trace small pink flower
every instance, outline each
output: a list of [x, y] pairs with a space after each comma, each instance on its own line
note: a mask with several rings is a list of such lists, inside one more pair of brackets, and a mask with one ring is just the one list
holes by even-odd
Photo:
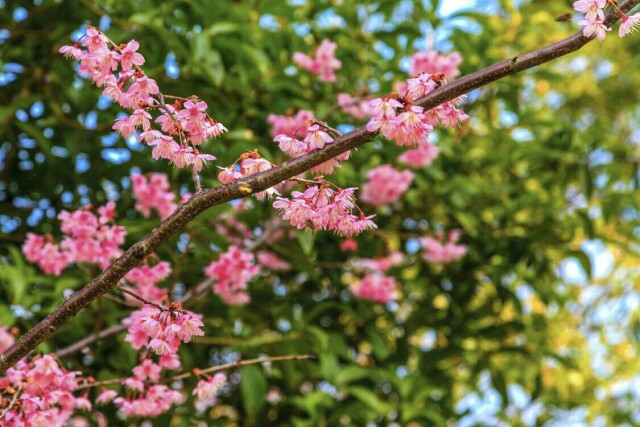
[[86, 33], [82, 40], [81, 44], [87, 48], [89, 52], [93, 52], [100, 49], [107, 49], [107, 38], [98, 30], [94, 27], [88, 26]]
[[372, 205], [377, 206], [392, 203], [398, 201], [403, 194], [407, 191], [413, 181], [414, 175], [411, 171], [400, 171], [389, 165], [381, 165], [367, 172], [368, 182], [362, 186], [361, 195], [362, 200]]
[[422, 73], [426, 73], [427, 75], [438, 74], [443, 74], [449, 79], [453, 79], [459, 75], [460, 73], [459, 67], [462, 62], [462, 58], [458, 52], [454, 52], [448, 55], [439, 53], [433, 50], [427, 50], [429, 51], [418, 52], [412, 56], [409, 71], [409, 75], [414, 76], [418, 76]]
[[612, 29], [604, 23], [604, 20], [598, 17], [593, 19], [593, 17], [582, 20], [577, 24], [584, 26], [583, 33], [584, 37], [590, 38], [595, 37], [599, 41], [603, 41], [606, 37], [606, 33]]
[[622, 16], [622, 22], [619, 29], [619, 36], [624, 37], [637, 31], [640, 26], [640, 13], [637, 13], [631, 16], [628, 16], [624, 14]]
[[106, 404], [110, 402], [115, 398], [118, 396], [117, 392], [103, 388], [102, 391], [98, 397], [97, 396], [96, 403], [99, 404]]
[[418, 148], [408, 150], [398, 157], [398, 161], [412, 168], [417, 168], [429, 166], [439, 155], [439, 150], [437, 146], [429, 143], [421, 144]]
[[137, 51], [139, 47], [139, 43], [134, 40], [130, 40], [127, 44], [121, 51], [120, 56], [121, 65], [123, 70], [126, 71], [130, 70], [134, 66], [140, 66], [144, 64], [145, 60], [143, 56], [139, 53]]
[[218, 394], [227, 381], [226, 375], [222, 373], [216, 373], [213, 377], [209, 377], [205, 380], [200, 380], [196, 386], [193, 391], [193, 395], [195, 395], [198, 400], [203, 400], [211, 398]]
[[335, 140], [317, 124], [313, 125], [308, 127], [307, 130], [307, 134], [304, 141], [308, 146], [309, 150], [322, 149], [326, 144], [331, 143]]

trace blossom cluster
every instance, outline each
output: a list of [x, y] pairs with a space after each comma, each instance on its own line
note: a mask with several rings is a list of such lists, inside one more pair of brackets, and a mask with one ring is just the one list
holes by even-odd
[[[261, 157], [257, 151], [244, 153], [233, 165], [222, 169], [218, 176], [219, 181], [224, 184], [233, 182], [237, 180], [257, 173], [266, 171], [272, 168], [273, 164]], [[261, 199], [265, 197], [265, 196], [270, 197], [279, 193], [274, 187], [272, 187], [266, 190], [255, 194], [256, 198]]]
[[88, 209], [83, 209], [71, 212], [63, 211], [58, 215], [61, 225], [60, 229], [65, 235], [60, 243], [55, 243], [51, 236], [43, 236], [32, 233], [27, 233], [27, 238], [22, 247], [23, 252], [28, 261], [36, 264], [47, 274], [59, 276], [64, 269], [71, 263], [81, 263], [96, 264], [105, 269], [112, 260], [122, 254], [121, 246], [124, 242], [127, 233], [124, 227], [112, 224], [116, 215], [114, 202], [110, 202], [98, 209], [98, 216]]
[[380, 303], [385, 303], [397, 300], [399, 296], [398, 285], [396, 281], [392, 276], [388, 276], [378, 272], [374, 272], [365, 275], [362, 279], [352, 284], [350, 288], [352, 293], [359, 299], [368, 300]]
[[[89, 26], [80, 41], [82, 48], [77, 44], [61, 47], [59, 51], [67, 57], [71, 57], [80, 62], [79, 72], [89, 78], [99, 87], [104, 88], [102, 94], [127, 109], [134, 110], [131, 114], [116, 120], [112, 128], [126, 138], [133, 136], [153, 147], [152, 154], [153, 159], [165, 158], [180, 168], [190, 165], [197, 173], [208, 162], [216, 158], [211, 155], [201, 153], [197, 148], [206, 140], [219, 136], [227, 130], [222, 124], [213, 120], [206, 111], [208, 105], [197, 97], [179, 98], [162, 95], [156, 81], [148, 77], [139, 67], [145, 63], [145, 59], [138, 51], [139, 43], [133, 40], [119, 46], [112, 42], [95, 27]], [[160, 115], [153, 119], [150, 111], [160, 111]], [[165, 97], [176, 100], [171, 104], [165, 104]]]
[[594, 37], [601, 41], [605, 40], [607, 33], [612, 30], [605, 22], [605, 17], [604, 10], [610, 4], [617, 9], [620, 14], [622, 22], [618, 32], [619, 37], [624, 37], [634, 32], [640, 28], [640, 12], [630, 16], [622, 12], [615, 3], [607, 0], [578, 0], [573, 3], [573, 7], [577, 12], [584, 13], [584, 17], [578, 24], [583, 27], [583, 35], [589, 38]]
[[244, 251], [238, 246], [232, 245], [221, 255], [217, 261], [213, 261], [204, 270], [206, 275], [215, 280], [213, 287], [213, 291], [222, 298], [223, 301], [228, 304], [239, 305], [250, 303], [250, 297], [247, 292], [248, 282], [254, 278], [260, 271], [260, 267], [255, 264], [254, 256], [249, 252]]
[[384, 205], [398, 201], [401, 197], [408, 189], [413, 181], [415, 174], [410, 171], [401, 171], [390, 165], [381, 165], [367, 172], [368, 181], [362, 186], [361, 199], [370, 204], [376, 206]]
[[[330, 184], [325, 181], [307, 183], [308, 187], [304, 192], [293, 191], [291, 195], [292, 199], [279, 197], [273, 204], [274, 208], [281, 210], [284, 219], [290, 222], [296, 228], [316, 231], [323, 230], [330, 230], [344, 236], [352, 236], [367, 230], [378, 228], [371, 219], [374, 216], [365, 216], [356, 205], [354, 197], [355, 188], [335, 189], [330, 188]], [[353, 213], [354, 208], [359, 210], [359, 216]]]
[[413, 76], [417, 76], [423, 73], [431, 75], [436, 74], [441, 74], [445, 75], [447, 79], [451, 80], [460, 75], [459, 66], [463, 63], [462, 56], [457, 51], [450, 54], [442, 54], [434, 50], [426, 50], [414, 54], [411, 58], [409, 70], [409, 75]]
[[299, 135], [305, 136], [306, 132], [305, 128], [307, 123], [315, 121], [315, 116], [313, 111], [305, 110], [300, 110], [294, 115], [284, 115], [268, 114], [267, 121], [272, 127], [271, 133], [273, 137], [282, 134], [290, 136]]
[[411, 149], [406, 151], [398, 157], [398, 161], [405, 164], [410, 167], [415, 169], [428, 166], [439, 156], [439, 150], [436, 145], [429, 143], [425, 143], [414, 149]]
[[[135, 286], [134, 290], [135, 294], [145, 299], [153, 302], [160, 303], [167, 295], [167, 291], [156, 286], [159, 282], [168, 278], [172, 271], [170, 264], [164, 260], [152, 266], [148, 265], [144, 265], [131, 269], [125, 277], [125, 281]], [[134, 303], [139, 302], [131, 297], [130, 302]], [[126, 293], [124, 297], [130, 297]]]
[[462, 258], [468, 252], [468, 246], [458, 243], [461, 234], [459, 230], [454, 230], [448, 234], [446, 242], [443, 235], [432, 237], [425, 237], [421, 239], [421, 244], [424, 250], [423, 257], [427, 261], [434, 264], [444, 264], [454, 262]]
[[134, 349], [145, 347], [151, 350], [160, 356], [167, 356], [159, 362], [160, 366], [169, 368], [176, 365], [175, 356], [181, 342], [189, 342], [193, 336], [201, 336], [205, 334], [202, 330], [203, 324], [201, 315], [180, 309], [175, 302], [172, 308], [160, 311], [157, 307], [145, 306], [134, 312], [128, 317], [123, 320], [123, 324], [129, 328], [124, 341], [130, 342]]
[[170, 189], [170, 185], [167, 174], [161, 173], [152, 173], [148, 178], [143, 175], [135, 172], [131, 177], [134, 198], [136, 199], [135, 209], [139, 212], [146, 218], [150, 216], [152, 208], [156, 210], [161, 219], [168, 217], [176, 208], [175, 195]]
[[[315, 121], [309, 121], [304, 128], [305, 132], [305, 137], [301, 140], [294, 135], [281, 134], [274, 136], [274, 142], [277, 142], [280, 150], [293, 157], [297, 157], [311, 152], [315, 150], [323, 148], [325, 145], [333, 143], [336, 132], [322, 123]], [[326, 175], [332, 174], [335, 169], [341, 166], [341, 161], [347, 161], [350, 157], [350, 152], [347, 151], [311, 169], [312, 172], [321, 173]]]
[[335, 82], [336, 78], [334, 70], [342, 68], [342, 62], [335, 57], [335, 51], [337, 47], [337, 44], [327, 39], [324, 39], [315, 51], [315, 59], [301, 52], [295, 52], [293, 56], [294, 62], [300, 67], [305, 69], [315, 76], [316, 74], [321, 81], [330, 82]]
[[417, 77], [407, 80], [406, 92], [402, 98], [393, 93], [388, 97], [374, 99], [369, 102], [372, 109], [372, 118], [366, 125], [368, 132], [379, 132], [388, 139], [395, 141], [398, 146], [419, 146], [427, 143], [427, 139], [436, 126], [455, 127], [469, 119], [468, 115], [456, 107], [463, 101], [465, 97], [459, 97], [452, 101], [445, 103], [425, 112], [423, 107], [413, 105], [413, 101], [432, 92], [442, 84], [442, 79], [437, 75], [423, 74]]
[[372, 109], [369, 103], [371, 99], [370, 97], [353, 97], [352, 95], [345, 93], [341, 93], [337, 95], [337, 103], [342, 111], [358, 120], [362, 120], [366, 118], [370, 118], [372, 113]]
[[207, 376], [207, 378], [203, 380], [198, 381], [197, 385], [193, 391], [193, 395], [195, 395], [197, 399], [203, 401], [208, 400], [216, 396], [221, 390], [227, 382], [227, 376], [222, 373], [217, 373], [212, 376]]
[[68, 371], [61, 367], [52, 355], [45, 355], [41, 357], [35, 357], [29, 362], [22, 360], [6, 372], [6, 378], [0, 379], [0, 407], [3, 407], [1, 425], [9, 427], [38, 426], [61, 427], [67, 425], [70, 417], [77, 410], [91, 410], [91, 404], [85, 395], [77, 397], [73, 394], [78, 386], [77, 378], [80, 373]]

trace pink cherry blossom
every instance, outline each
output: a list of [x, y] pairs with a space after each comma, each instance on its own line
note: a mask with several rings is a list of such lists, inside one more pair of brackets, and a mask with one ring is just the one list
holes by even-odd
[[13, 367], [7, 370], [5, 380], [0, 381], [0, 394], [4, 397], [11, 396], [15, 393], [20, 393], [11, 408], [6, 407], [2, 410], [3, 420], [2, 425], [15, 427], [30, 426], [42, 426], [61, 427], [67, 425], [71, 417], [76, 410], [91, 410], [91, 405], [85, 395], [76, 396], [72, 393], [77, 390], [79, 372], [70, 372], [59, 366], [53, 355], [45, 355], [41, 357], [35, 357], [29, 362], [21, 360]]
[[461, 74], [458, 68], [462, 62], [462, 57], [457, 51], [447, 55], [436, 52], [438, 51], [428, 50], [426, 51], [416, 53], [412, 56], [409, 71], [410, 76], [418, 76], [422, 73], [430, 74], [443, 74], [449, 79], [453, 79]]
[[300, 52], [294, 52], [293, 59], [300, 68], [304, 68], [312, 74], [318, 76], [321, 81], [330, 82], [336, 82], [336, 77], [333, 71], [342, 67], [341, 61], [335, 58], [335, 51], [337, 47], [337, 44], [327, 39], [324, 39], [316, 50], [314, 58]]
[[573, 7], [576, 11], [581, 13], [585, 13], [585, 19], [589, 20], [593, 19], [597, 19], [604, 20], [604, 8], [607, 4], [607, 0], [578, 0], [573, 3]]
[[140, 66], [144, 64], [145, 60], [143, 56], [139, 53], [137, 51], [139, 47], [139, 42], [132, 40], [127, 43], [125, 47], [121, 49], [120, 56], [121, 66], [124, 71], [128, 71], [134, 66]]
[[147, 178], [140, 174], [133, 174], [131, 178], [134, 196], [136, 200], [135, 208], [146, 218], [150, 216], [152, 208], [156, 210], [162, 220], [170, 215], [176, 208], [175, 200], [176, 196], [170, 189], [169, 179], [167, 175], [162, 173], [154, 173]]
[[100, 394], [96, 399], [96, 403], [102, 405], [106, 404], [110, 402], [118, 396], [117, 392], [112, 390], [108, 390], [104, 388], [102, 388], [102, 390]]
[[578, 24], [581, 26], [584, 26], [583, 35], [588, 38], [595, 37], [599, 42], [603, 41], [606, 37], [606, 33], [612, 29], [604, 23], [604, 20], [598, 17], [591, 17], [580, 21]]
[[403, 194], [407, 191], [413, 181], [414, 175], [412, 171], [400, 171], [389, 165], [381, 165], [369, 171], [367, 174], [368, 181], [362, 186], [361, 195], [362, 200], [374, 206], [384, 205], [398, 201]]
[[305, 124], [315, 120], [314, 112], [306, 110], [299, 110], [294, 117], [290, 115], [284, 116], [280, 115], [270, 114], [267, 118], [268, 123], [272, 126], [272, 136], [285, 135], [294, 138], [297, 136], [304, 137], [306, 134], [306, 128]]
[[88, 25], [85, 36], [84, 36], [81, 41], [82, 46], [86, 47], [89, 52], [93, 52], [97, 50], [103, 49], [107, 49], [107, 38], [98, 30], [94, 27]]
[[207, 276], [215, 280], [213, 287], [213, 291], [226, 303], [232, 305], [242, 305], [250, 302], [250, 298], [247, 292], [248, 284], [259, 272], [260, 268], [255, 263], [254, 257], [251, 253], [244, 251], [238, 246], [231, 245], [226, 252], [222, 253], [217, 261], [213, 261], [206, 267], [204, 271]]
[[358, 99], [353, 97], [349, 94], [345, 93], [341, 93], [337, 95], [337, 102], [342, 111], [350, 115], [356, 119], [361, 120], [366, 118], [371, 117], [372, 113], [370, 105], [370, 98], [367, 97]]
[[397, 300], [399, 296], [398, 286], [394, 278], [380, 273], [374, 273], [366, 275], [362, 280], [355, 283], [351, 286], [351, 291], [358, 299], [369, 300], [380, 303], [386, 303]]
[[443, 241], [442, 235], [431, 237], [425, 237], [421, 239], [421, 243], [424, 250], [423, 256], [426, 261], [435, 264], [444, 264], [454, 262], [462, 258], [467, 253], [468, 249], [467, 245], [457, 244], [460, 237], [460, 231], [455, 230], [450, 232], [446, 241]]
[[619, 29], [619, 36], [624, 37], [637, 31], [640, 26], [640, 13], [637, 13], [631, 16], [623, 14], [621, 18], [622, 22]]
[[419, 168], [428, 166], [439, 156], [439, 150], [437, 146], [429, 143], [425, 143], [414, 149], [411, 149], [406, 151], [398, 157], [398, 161], [412, 168]]
[[358, 247], [357, 241], [355, 239], [349, 238], [344, 240], [343, 240], [340, 245], [340, 249], [342, 252], [353, 251], [353, 252], [357, 251]]
[[227, 378], [225, 374], [221, 373], [217, 373], [213, 376], [209, 377], [205, 380], [200, 380], [196, 386], [193, 391], [193, 395], [195, 395], [198, 400], [205, 400], [213, 397], [218, 394], [227, 382]]

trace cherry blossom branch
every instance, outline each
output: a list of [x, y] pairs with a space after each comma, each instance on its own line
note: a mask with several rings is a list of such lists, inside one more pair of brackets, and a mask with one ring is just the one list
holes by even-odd
[[[306, 354], [302, 355], [292, 355], [282, 356], [264, 357], [233, 362], [204, 369], [196, 369], [174, 376], [162, 380], [162, 382], [171, 382], [180, 380], [195, 376], [217, 372], [231, 369], [249, 365], [285, 361], [315, 360], [317, 356], [310, 354]], [[82, 384], [75, 389], [80, 390], [108, 385], [120, 384], [128, 378], [116, 378], [107, 380]]]
[[170, 310], [158, 304], [148, 300], [140, 296], [134, 292], [123, 287], [119, 289], [124, 293], [129, 295], [135, 299], [145, 304], [150, 305], [155, 307], [161, 311], [168, 311]]
[[[34, 349], [39, 344], [92, 302], [115, 287], [128, 271], [137, 266], [160, 245], [200, 214], [209, 208], [265, 190], [337, 156], [373, 140], [377, 134], [368, 132], [364, 126], [335, 139], [334, 143], [328, 144], [323, 148], [289, 160], [274, 168], [218, 187], [200, 192], [181, 205], [152, 231], [133, 245], [119, 258], [87, 285], [67, 298], [60, 306], [27, 332], [11, 347], [0, 356], [0, 375]], [[431, 93], [417, 100], [415, 104], [428, 110], [495, 81], [553, 60], [577, 51], [592, 40], [580, 32], [551, 45], [507, 59], [442, 86]], [[618, 4], [621, 11], [626, 12], [639, 4], [640, 0], [623, 0]], [[611, 8], [606, 17], [605, 23], [610, 26], [621, 17], [619, 11]]]

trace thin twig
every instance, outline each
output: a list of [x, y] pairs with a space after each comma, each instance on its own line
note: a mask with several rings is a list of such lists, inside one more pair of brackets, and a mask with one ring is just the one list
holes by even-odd
[[157, 308], [161, 311], [168, 311], [168, 309], [158, 304], [148, 300], [138, 295], [132, 291], [123, 287], [121, 288], [120, 288], [122, 292], [129, 295], [145, 304], [153, 306]]
[[6, 415], [12, 408], [15, 404], [19, 395], [20, 394], [22, 390], [22, 386], [19, 386], [15, 391], [11, 400], [9, 404], [3, 411], [0, 415], [0, 419], [3, 419]]
[[[196, 369], [174, 376], [161, 380], [161, 382], [172, 382], [188, 378], [192, 376], [212, 373], [249, 365], [285, 361], [315, 360], [316, 356], [309, 354], [305, 354], [303, 355], [293, 355], [283, 356], [263, 357], [254, 359], [250, 359], [238, 361], [203, 369]], [[75, 390], [80, 390], [108, 385], [120, 384], [128, 378], [116, 378], [107, 380], [82, 384]]]
[[84, 348], [88, 347], [95, 342], [105, 338], [109, 336], [114, 335], [127, 330], [127, 326], [121, 324], [112, 326], [101, 331], [96, 334], [92, 334], [89, 336], [69, 346], [59, 350], [54, 353], [59, 358], [65, 357], [83, 349]]

